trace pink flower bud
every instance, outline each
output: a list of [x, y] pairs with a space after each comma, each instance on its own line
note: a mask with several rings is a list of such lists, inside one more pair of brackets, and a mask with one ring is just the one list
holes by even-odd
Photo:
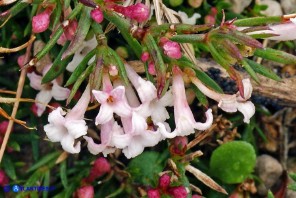
[[86, 186], [79, 188], [76, 192], [76, 197], [79, 198], [93, 198], [94, 196], [94, 190], [93, 186]]
[[149, 8], [145, 5], [141, 3], [137, 3], [137, 4], [125, 7], [120, 6], [116, 5], [111, 5], [110, 7], [114, 9], [115, 11], [120, 13], [129, 18], [137, 21], [138, 22], [142, 22], [146, 21], [149, 17]]
[[25, 62], [24, 63], [25, 55], [24, 53], [23, 55], [19, 56], [17, 60], [17, 62], [20, 68], [22, 68], [24, 66]]
[[0, 124], [0, 134], [5, 135], [9, 122], [7, 121], [2, 121]]
[[147, 194], [148, 198], [161, 198], [160, 193], [157, 189], [149, 189], [147, 192]]
[[144, 62], [148, 61], [148, 60], [150, 57], [149, 53], [147, 52], [143, 52], [141, 56], [141, 61]]
[[149, 62], [148, 66], [148, 70], [149, 74], [154, 75], [156, 75], [155, 65], [154, 62], [150, 61], [152, 62]]
[[6, 174], [3, 170], [0, 170], [0, 186], [4, 187], [6, 185], [9, 183], [9, 179]]
[[174, 198], [186, 198], [187, 196], [187, 192], [185, 187], [183, 186], [176, 186], [178, 187], [173, 187], [169, 189], [168, 193]]
[[178, 59], [182, 57], [181, 49], [179, 44], [177, 42], [171, 41], [167, 41], [163, 46], [164, 52], [167, 56], [171, 58]]
[[99, 157], [94, 163], [93, 167], [92, 168], [89, 175], [86, 179], [86, 181], [91, 183], [92, 182], [97, 178], [100, 177], [106, 173], [110, 172], [111, 168], [110, 164], [107, 160], [107, 159], [103, 157]]
[[50, 21], [50, 19], [51, 9], [47, 9], [33, 17], [32, 22], [32, 31], [35, 33], [39, 33], [43, 32], [48, 29]]
[[169, 187], [170, 183], [170, 179], [171, 179], [170, 175], [166, 174], [162, 175], [159, 179], [159, 187], [163, 190], [167, 189]]
[[95, 8], [97, 9], [93, 9], [90, 13], [91, 16], [93, 20], [97, 22], [97, 23], [101, 23], [102, 22], [104, 18], [103, 17], [103, 13], [100, 8]]

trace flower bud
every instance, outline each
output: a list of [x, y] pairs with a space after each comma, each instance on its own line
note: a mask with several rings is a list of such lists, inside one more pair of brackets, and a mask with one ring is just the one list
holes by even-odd
[[188, 193], [187, 192], [185, 187], [183, 186], [176, 186], [178, 187], [174, 187], [170, 188], [168, 193], [174, 198], [186, 198]]
[[161, 198], [161, 196], [159, 190], [155, 189], [149, 189], [147, 192], [147, 194], [148, 198]]
[[179, 44], [176, 42], [172, 41], [168, 41], [163, 45], [164, 53], [165, 54], [169, 57], [174, 59], [178, 59], [182, 57], [181, 49]]
[[111, 168], [110, 164], [107, 160], [107, 159], [103, 157], [100, 157], [96, 160], [95, 161], [93, 167], [92, 167], [89, 175], [86, 179], [86, 181], [91, 183], [92, 182], [97, 178], [100, 177], [106, 173], [110, 172]]
[[94, 196], [94, 190], [93, 186], [83, 186], [85, 187], [80, 187], [76, 192], [76, 196], [74, 197], [81, 198], [93, 198]]
[[146, 21], [149, 17], [149, 8], [145, 5], [141, 3], [137, 3], [137, 4], [125, 7], [120, 6], [116, 5], [112, 5], [111, 7], [117, 12], [118, 12], [129, 18], [137, 21], [138, 22], [142, 22]]
[[6, 174], [3, 170], [0, 170], [0, 186], [2, 186], [3, 187], [9, 183], [9, 180]]
[[170, 180], [171, 178], [169, 174], [166, 174], [162, 175], [159, 179], [159, 187], [163, 190], [164, 190], [168, 188], [170, 184]]
[[184, 155], [187, 149], [188, 139], [186, 136], [178, 136], [176, 137], [172, 140], [172, 144], [170, 148], [171, 153], [175, 155]]
[[2, 121], [0, 124], [0, 134], [5, 135], [9, 122], [7, 121]]
[[148, 60], [150, 57], [149, 53], [147, 52], [143, 52], [141, 56], [141, 61], [144, 62], [148, 61]]
[[43, 32], [48, 29], [50, 21], [50, 19], [51, 9], [47, 9], [42, 12], [38, 14], [32, 18], [32, 31], [35, 33], [39, 33]]
[[91, 16], [93, 20], [97, 22], [97, 23], [101, 23], [102, 22], [104, 18], [103, 13], [100, 8], [95, 8], [97, 9], [93, 9], [90, 13]]

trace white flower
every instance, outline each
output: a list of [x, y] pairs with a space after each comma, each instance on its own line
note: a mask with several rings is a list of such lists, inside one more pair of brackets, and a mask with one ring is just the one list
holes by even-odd
[[[36, 96], [35, 100], [39, 102], [36, 103], [37, 109], [37, 115], [40, 116], [42, 115], [46, 108], [46, 105], [51, 101], [52, 97], [56, 100], [58, 100], [58, 101], [67, 99], [70, 93], [70, 89], [64, 88], [59, 85], [57, 80], [53, 80], [51, 83], [41, 84], [42, 76], [38, 75], [34, 72], [30, 73], [27, 74], [27, 75], [30, 81], [30, 86], [36, 90], [40, 90], [40, 91]], [[45, 67], [44, 71], [48, 71], [51, 65], [49, 65]], [[45, 73], [47, 72], [42, 72]]]
[[72, 109], [69, 113], [64, 112], [61, 107], [59, 107], [50, 113], [48, 117], [49, 124], [44, 126], [44, 130], [49, 140], [53, 142], [61, 142], [62, 148], [66, 151], [70, 153], [80, 153], [80, 142], [75, 143], [75, 139], [87, 134], [87, 127], [86, 123], [83, 119], [84, 115], [90, 99], [90, 90], [88, 85], [83, 94], [77, 103]]
[[180, 16], [182, 23], [186, 24], [195, 25], [196, 23], [196, 19], [200, 18], [201, 16], [200, 14], [196, 13], [195, 13], [189, 18], [187, 14], [185, 12], [179, 11], [178, 10], [178, 15]]
[[242, 98], [239, 93], [231, 95], [224, 94], [220, 94], [206, 87], [200, 80], [195, 77], [191, 77], [190, 80], [191, 78], [192, 83], [196, 85], [202, 93], [203, 93], [210, 98], [217, 101], [218, 103], [218, 107], [220, 107], [223, 111], [230, 112], [236, 112], [237, 110], [241, 112], [244, 116], [244, 121], [245, 123], [249, 123], [251, 117], [254, 115], [255, 111], [255, 107], [253, 103], [249, 101], [246, 101], [251, 97], [252, 91], [252, 87], [251, 83], [249, 79], [243, 79], [242, 81], [244, 88], [244, 97], [246, 98]]

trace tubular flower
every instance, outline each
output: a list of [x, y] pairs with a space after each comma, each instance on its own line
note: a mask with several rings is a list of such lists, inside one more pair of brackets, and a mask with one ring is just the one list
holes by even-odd
[[116, 134], [117, 133], [122, 133], [123, 129], [113, 120], [115, 119], [112, 119], [106, 123], [101, 125], [101, 132], [100, 134], [101, 144], [98, 144], [94, 143], [93, 139], [87, 136], [84, 136], [84, 138], [88, 143], [87, 147], [91, 154], [96, 155], [100, 153], [103, 153], [104, 156], [107, 156], [107, 154], [115, 152], [116, 148], [115, 149], [113, 144], [112, 146], [112, 139], [114, 130]]
[[157, 94], [155, 86], [149, 81], [147, 81], [143, 79], [132, 69], [130, 65], [126, 64], [125, 65], [125, 66], [127, 73], [129, 79], [135, 88], [139, 96], [142, 103], [149, 102], [158, 96], [157, 95]]
[[[122, 148], [124, 153], [127, 158], [132, 158], [142, 153], [143, 152], [145, 147], [150, 147], [155, 146], [158, 142], [162, 140], [162, 136], [160, 130], [162, 130], [166, 127], [159, 127], [157, 131], [148, 129], [148, 126], [145, 119], [139, 115], [135, 112], [133, 112], [132, 116], [127, 118], [121, 118], [124, 130], [124, 134], [123, 132], [116, 134], [114, 132], [113, 139], [114, 145], [118, 148]], [[163, 123], [159, 123], [160, 126]]]
[[46, 134], [50, 141], [55, 142], [61, 142], [62, 148], [66, 151], [70, 153], [80, 153], [80, 141], [74, 146], [75, 139], [87, 134], [87, 126], [85, 121], [83, 120], [84, 114], [88, 106], [90, 99], [90, 89], [88, 85], [83, 94], [77, 103], [72, 109], [69, 113], [64, 112], [60, 106], [55, 110], [50, 113], [48, 118], [49, 124], [44, 126], [44, 130]]
[[230, 95], [224, 94], [220, 94], [206, 87], [200, 80], [195, 77], [190, 77], [192, 83], [196, 85], [200, 90], [202, 92], [208, 97], [218, 102], [218, 107], [220, 107], [223, 111], [230, 112], [236, 112], [237, 110], [241, 112], [244, 116], [244, 121], [245, 123], [249, 123], [250, 119], [254, 114], [255, 112], [255, 108], [254, 104], [250, 101], [246, 101], [251, 97], [252, 91], [252, 87], [251, 83], [249, 79], [243, 79], [242, 81], [244, 89], [244, 94], [245, 98], [242, 98], [238, 91], [236, 94]]
[[173, 79], [173, 87], [172, 85], [174, 100], [174, 111], [176, 128], [175, 130], [171, 135], [175, 134], [174, 135], [173, 137], [178, 136], [186, 136], [190, 134], [194, 133], [194, 129], [202, 130], [206, 130], [207, 129], [212, 125], [213, 119], [212, 111], [211, 109], [207, 110], [206, 115], [207, 119], [205, 123], [196, 122], [194, 118], [193, 114], [189, 106], [186, 98], [184, 82], [182, 78], [182, 74], [179, 68], [174, 66], [173, 71], [174, 74]]
[[[37, 111], [37, 115], [40, 117], [46, 109], [46, 105], [49, 103], [52, 98], [52, 97], [56, 100], [66, 100], [70, 93], [70, 90], [66, 88], [60, 87], [58, 79], [54, 80], [50, 83], [45, 84], [41, 84], [42, 76], [38, 75], [34, 72], [26, 74], [30, 80], [30, 85], [33, 89], [41, 91], [36, 95], [36, 101], [38, 101], [38, 103], [36, 103]], [[49, 69], [51, 65], [47, 65], [43, 70], [43, 74], [45, 74]]]
[[110, 81], [108, 74], [103, 74], [103, 91], [101, 91], [93, 90], [92, 92], [96, 99], [101, 105], [100, 110], [96, 118], [96, 125], [101, 124], [103, 124], [109, 121], [113, 118], [113, 113], [115, 113], [120, 116], [122, 117], [126, 117], [131, 116], [132, 110], [131, 112], [131, 108], [128, 104], [127, 100], [125, 96], [125, 87], [123, 86], [119, 86], [114, 89]]
[[296, 39], [296, 35], [291, 32], [296, 32], [296, 18], [290, 18], [290, 21], [282, 24], [270, 25], [269, 28], [271, 30], [267, 30], [257, 31], [249, 33], [250, 34], [272, 34], [276, 36], [268, 37], [268, 39], [273, 40], [283, 41], [294, 40]]

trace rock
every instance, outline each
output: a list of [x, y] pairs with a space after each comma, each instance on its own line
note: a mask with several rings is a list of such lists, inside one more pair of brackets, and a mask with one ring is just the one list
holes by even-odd
[[291, 190], [287, 190], [287, 193], [286, 198], [295, 198], [296, 196], [296, 192]]
[[274, 185], [282, 174], [283, 170], [283, 169], [280, 163], [274, 158], [268, 155], [262, 155], [257, 158], [256, 167], [255, 169], [259, 177], [262, 181], [262, 183], [257, 187], [258, 193], [258, 194], [262, 195], [266, 195], [268, 190], [269, 189]]
[[249, 6], [252, 1], [253, 0], [243, 0], [245, 1], [239, 0], [225, 0], [225, 2], [229, 2], [232, 6], [232, 8], [233, 12], [237, 13], [241, 13], [247, 6]]
[[295, 12], [296, 10], [296, 0], [281, 0], [281, 4], [285, 14], [291, 14]]
[[269, 7], [265, 10], [260, 12], [262, 13], [260, 14], [263, 14], [267, 16], [279, 16], [283, 15], [282, 9], [280, 3], [276, 2], [278, 1], [272, 0], [259, 0], [258, 3], [260, 5], [266, 5]]

